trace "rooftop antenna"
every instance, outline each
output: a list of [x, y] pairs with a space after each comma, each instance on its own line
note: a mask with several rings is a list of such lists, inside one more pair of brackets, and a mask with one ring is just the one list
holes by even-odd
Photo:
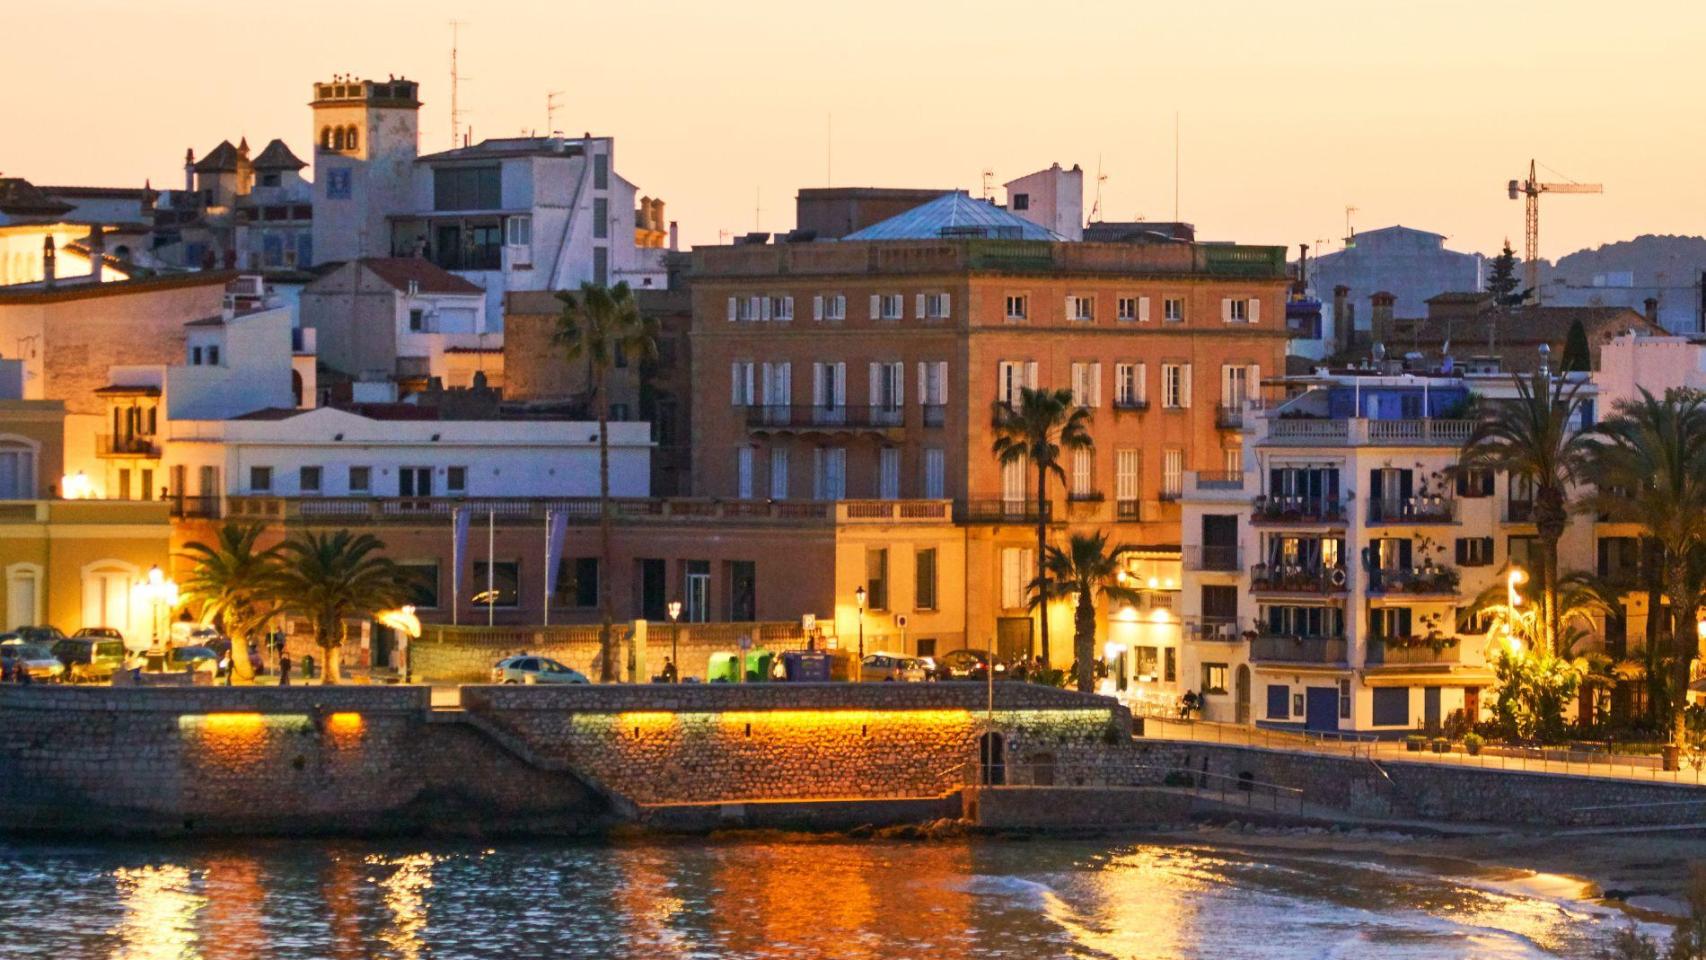
[[556, 136], [559, 132], [555, 125], [555, 117], [559, 104], [559, 100], [565, 91], [548, 91], [546, 109], [547, 118], [546, 131], [546, 136]]
[[1175, 114], [1174, 134], [1175, 146], [1174, 193], [1174, 223], [1180, 223], [1180, 204], [1179, 200], [1180, 188], [1180, 113], [1176, 109]]
[[1089, 222], [1099, 222], [1098, 218], [1102, 201], [1102, 188], [1108, 177], [1102, 171], [1102, 157], [1098, 153], [1098, 160], [1096, 182], [1095, 197], [1089, 218]]
[[982, 170], [982, 199], [986, 201], [992, 201], [992, 196], [993, 180], [994, 172], [992, 168], [986, 168]]
[[1352, 224], [1352, 215], [1360, 209], [1353, 205], [1346, 205], [1345, 210], [1345, 214], [1346, 232], [1344, 238], [1344, 248], [1349, 249], [1355, 247], [1355, 237], [1354, 228]]
[[462, 116], [459, 106], [459, 85], [461, 80], [458, 63], [459, 29], [463, 21], [451, 20], [452, 34], [452, 44], [450, 62], [450, 130], [451, 148], [454, 149], [459, 146]]

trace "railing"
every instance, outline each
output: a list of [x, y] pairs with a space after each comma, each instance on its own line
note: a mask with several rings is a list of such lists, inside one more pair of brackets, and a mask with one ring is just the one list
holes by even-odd
[[[975, 523], [1038, 523], [1038, 504], [1033, 500], [999, 499], [975, 499], [966, 501], [960, 517], [962, 522]], [[1052, 509], [1046, 507], [1043, 513], [1044, 520], [1052, 520]]]
[[950, 522], [952, 518], [952, 500], [845, 500], [836, 502], [836, 522], [873, 522], [928, 521]]
[[1245, 482], [1243, 472], [1218, 471], [1219, 472], [1197, 471], [1195, 475], [1195, 485], [1197, 489], [1212, 490], [1242, 490]]
[[1188, 545], [1183, 548], [1184, 569], [1195, 571], [1213, 571], [1236, 572], [1242, 569], [1241, 552], [1237, 545]]
[[[348, 525], [449, 523], [456, 508], [467, 510], [476, 524], [487, 522], [488, 515], [497, 526], [543, 524], [548, 513], [563, 512], [574, 525], [598, 523], [599, 498], [474, 498], [422, 497], [366, 498], [233, 496], [227, 499], [231, 517], [295, 523]], [[953, 515], [950, 500], [805, 501], [801, 500], [722, 500], [687, 498], [618, 498], [610, 501], [611, 516], [620, 522], [641, 523], [718, 522], [728, 520], [763, 522], [945, 522]], [[171, 498], [175, 516], [218, 516], [216, 498]], [[212, 512], [191, 513], [198, 508]]]
[[1409, 523], [1455, 523], [1458, 518], [1458, 503], [1455, 498], [1436, 496], [1413, 496], [1406, 498], [1374, 498], [1369, 501], [1368, 522], [1372, 524]]
[[933, 428], [945, 426], [947, 408], [945, 404], [923, 404], [921, 408], [923, 426]]
[[1220, 429], [1242, 429], [1244, 421], [1244, 412], [1241, 406], [1218, 405], [1216, 409], [1216, 426]]
[[1460, 581], [1460, 574], [1456, 569], [1448, 566], [1434, 566], [1411, 569], [1389, 569], [1377, 568], [1369, 571], [1367, 591], [1372, 595], [1412, 594], [1417, 595], [1456, 595]]
[[1150, 403], [1147, 399], [1133, 398], [1116, 398], [1113, 403], [1114, 410], [1143, 412], [1150, 408]]
[[1085, 504], [1100, 503], [1105, 500], [1105, 496], [1101, 491], [1069, 491], [1067, 495], [1068, 502]]
[[904, 423], [904, 408], [899, 406], [879, 405], [858, 406], [796, 405], [751, 405], [746, 408], [746, 425], [750, 428], [794, 428], [827, 427], [877, 428], [901, 427]]
[[1396, 644], [1383, 638], [1368, 638], [1365, 663], [1370, 666], [1426, 665], [1456, 664], [1462, 657], [1458, 642], [1451, 642], [1437, 649], [1418, 638], [1406, 638]]
[[1518, 500], [1512, 499], [1506, 501], [1502, 520], [1507, 523], [1534, 523], [1534, 504], [1532, 500]]
[[221, 515], [220, 503], [221, 499], [218, 495], [190, 496], [175, 496], [166, 497], [172, 518], [205, 519], [218, 519]]
[[1184, 622], [1184, 634], [1187, 639], [1202, 642], [1241, 642], [1244, 638], [1244, 621], [1234, 616], [1218, 617], [1204, 615], [1188, 618]]
[[1288, 593], [1319, 595], [1342, 593], [1348, 589], [1349, 571], [1345, 566], [1330, 567], [1270, 566], [1266, 564], [1258, 564], [1250, 568], [1250, 587], [1253, 592]]
[[1141, 501], [1136, 499], [1118, 499], [1116, 503], [1116, 519], [1124, 521], [1140, 521], [1142, 518]]
[[1317, 664], [1344, 664], [1347, 658], [1347, 643], [1343, 637], [1298, 637], [1262, 635], [1251, 640], [1249, 659], [1255, 661]]
[[1292, 496], [1258, 496], [1253, 500], [1252, 523], [1341, 523], [1345, 520], [1346, 502], [1338, 498], [1327, 498]]
[[1317, 442], [1344, 443], [1349, 435], [1349, 421], [1341, 419], [1274, 418], [1269, 421], [1268, 439], [1295, 442]]
[[1412, 443], [1462, 446], [1468, 439], [1476, 424], [1471, 420], [1419, 419], [1400, 420], [1367, 420], [1367, 434], [1369, 442], [1408, 444]]
[[130, 435], [99, 434], [97, 438], [98, 456], [138, 456], [150, 458], [157, 458], [161, 455], [153, 437], [142, 437]]
[[1429, 419], [1386, 420], [1362, 418], [1275, 417], [1269, 420], [1267, 439], [1275, 442], [1314, 445], [1351, 445], [1364, 444], [1397, 445], [1462, 446], [1473, 432], [1476, 421]]

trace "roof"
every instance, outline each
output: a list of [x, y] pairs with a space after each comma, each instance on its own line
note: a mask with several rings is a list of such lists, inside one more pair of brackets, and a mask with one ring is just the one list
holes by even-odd
[[56, 185], [43, 185], [40, 190], [55, 197], [65, 197], [83, 199], [133, 199], [141, 201], [147, 200], [156, 195], [156, 191], [146, 186], [139, 188]]
[[453, 274], [422, 258], [415, 257], [399, 258], [362, 258], [359, 263], [394, 289], [407, 292], [412, 281], [420, 293], [482, 295], [485, 291], [466, 279]]
[[192, 166], [195, 173], [235, 172], [238, 168], [239, 154], [237, 149], [226, 139]]
[[94, 283], [82, 277], [74, 277], [50, 287], [40, 282], [0, 287], [0, 306], [25, 303], [31, 304], [132, 295], [179, 288], [217, 285], [222, 287], [238, 275], [235, 271], [194, 271], [190, 272], [131, 277], [125, 280]]
[[849, 241], [938, 239], [946, 237], [981, 237], [1046, 241], [1058, 241], [1064, 239], [1054, 232], [985, 201], [974, 199], [965, 191], [953, 191], [913, 209], [850, 234], [842, 239]]
[[55, 199], [47, 193], [22, 178], [0, 178], [0, 212], [17, 215], [31, 215], [52, 216], [70, 212], [75, 207]]
[[493, 159], [528, 156], [565, 157], [575, 156], [584, 152], [585, 139], [569, 139], [558, 137], [519, 137], [488, 139], [473, 145], [418, 157], [416, 162]]
[[296, 156], [281, 139], [272, 139], [253, 162], [254, 168], [258, 170], [300, 170], [308, 165]]
[[189, 321], [183, 325], [187, 327], [208, 327], [223, 326], [225, 322], [222, 316], [211, 316]]
[[1428, 304], [1441, 303], [1476, 303], [1485, 300], [1490, 301], [1494, 296], [1491, 292], [1479, 291], [1447, 291], [1428, 298], [1423, 302]]
[[161, 393], [161, 387], [149, 385], [133, 385], [111, 384], [94, 390], [94, 394], [106, 396], [128, 396], [159, 397]]

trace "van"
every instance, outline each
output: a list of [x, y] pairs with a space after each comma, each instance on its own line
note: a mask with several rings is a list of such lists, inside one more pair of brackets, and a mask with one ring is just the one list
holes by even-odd
[[66, 668], [65, 678], [70, 682], [107, 682], [124, 664], [127, 656], [123, 640], [92, 637], [74, 637], [57, 641], [51, 649], [53, 654]]

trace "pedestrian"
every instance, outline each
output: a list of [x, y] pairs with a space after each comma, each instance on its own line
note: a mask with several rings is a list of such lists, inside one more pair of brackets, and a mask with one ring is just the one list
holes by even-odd
[[289, 686], [292, 667], [292, 661], [287, 652], [281, 652], [279, 659], [279, 686]]
[[304, 681], [313, 680], [316, 674], [316, 663], [312, 654], [305, 654], [302, 659], [303, 675]]
[[678, 682], [678, 668], [672, 659], [666, 656], [662, 672], [664, 682], [673, 684]]

